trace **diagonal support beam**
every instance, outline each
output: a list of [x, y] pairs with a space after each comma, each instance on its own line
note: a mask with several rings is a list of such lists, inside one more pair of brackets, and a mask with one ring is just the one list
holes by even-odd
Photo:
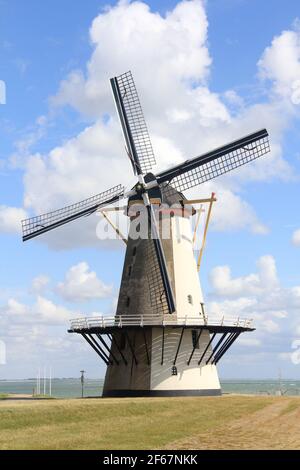
[[193, 356], [198, 343], [199, 343], [202, 333], [203, 330], [201, 329], [196, 341], [195, 342], [192, 352], [187, 363], [188, 367], [190, 364]]
[[93, 334], [89, 334], [87, 335], [94, 344], [99, 350], [103, 356], [107, 359], [110, 364], [113, 364], [113, 362], [109, 357], [109, 355], [105, 352], [101, 346], [95, 339], [92, 335]]
[[180, 338], [177, 349], [174, 361], [173, 360], [173, 364], [175, 367], [177, 360], [178, 356], [182, 341], [184, 332], [185, 331], [185, 327], [183, 327], [181, 333]]
[[88, 343], [100, 357], [104, 362], [107, 365], [109, 365], [109, 363], [108, 361], [95, 346], [89, 338], [83, 332], [82, 335], [83, 337]]
[[135, 364], [138, 365], [138, 362], [135, 354], [134, 349], [131, 342], [127, 331], [125, 333], [128, 343], [130, 349], [134, 360]]
[[213, 341], [216, 335], [216, 333], [214, 333], [212, 337], [207, 345], [207, 346], [204, 351], [198, 363], [198, 365], [200, 365], [205, 355]]
[[219, 355], [220, 355], [230, 342], [235, 335], [235, 333], [231, 333], [222, 346], [218, 352], [216, 356], [212, 362], [212, 363], [216, 363], [216, 360]]
[[212, 193], [209, 206], [208, 212], [206, 220], [204, 232], [201, 249], [200, 250], [198, 258], [197, 266], [198, 272], [200, 271], [201, 263], [205, 247], [206, 243], [207, 236], [209, 224], [210, 222], [213, 205], [216, 199], [214, 193]]
[[213, 349], [211, 354], [210, 356], [206, 362], [207, 365], [215, 354], [217, 350], [218, 352], [219, 346], [220, 348], [222, 344], [226, 337], [228, 333], [224, 333], [221, 337], [217, 344], [216, 345]]
[[147, 360], [148, 365], [150, 365], [150, 357], [148, 347], [146, 335], [144, 328], [142, 329], [143, 333], [145, 348], [146, 352]]
[[165, 327], [163, 327], [162, 330], [163, 330], [162, 337], [162, 350], [161, 365], [165, 364], [164, 363], [164, 353], [165, 337]]
[[215, 363], [217, 364], [226, 352], [232, 345], [237, 339], [240, 336], [241, 332], [240, 332], [236, 334], [235, 335], [234, 337], [225, 349], [218, 357], [218, 358]]
[[100, 334], [97, 334], [97, 336], [101, 343], [108, 352], [108, 355], [112, 355], [111, 356], [116, 363], [118, 365], [119, 365], [119, 361], [118, 360], [113, 353], [111, 349], [113, 348], [109, 348], [109, 347], [104, 340]]
[[119, 353], [122, 358], [125, 365], [126, 365], [127, 367], [128, 363], [120, 347], [117, 342], [117, 340], [116, 340], [114, 335], [109, 335], [108, 333], [108, 337], [111, 339], [112, 343], [113, 344], [115, 345]]
[[99, 212], [108, 223], [113, 229], [116, 233], [120, 240], [122, 240], [127, 246], [128, 242], [126, 238], [121, 232], [119, 229], [112, 221], [107, 215], [104, 210], [100, 210]]

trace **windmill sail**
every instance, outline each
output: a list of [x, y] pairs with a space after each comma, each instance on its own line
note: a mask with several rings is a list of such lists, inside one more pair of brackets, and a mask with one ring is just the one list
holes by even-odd
[[149, 172], [156, 163], [155, 157], [139, 98], [131, 72], [130, 71], [112, 79], [111, 80], [111, 85], [125, 140], [127, 152], [133, 166], [135, 174], [140, 174]]
[[157, 224], [152, 204], [147, 207], [148, 214], [148, 218], [150, 225], [151, 232], [151, 236], [158, 265], [161, 277], [162, 284], [164, 288], [164, 292], [170, 315], [176, 311], [174, 296], [169, 275], [166, 261], [161, 241], [159, 234], [159, 230]]
[[268, 132], [264, 129], [255, 133], [233, 142], [225, 146], [193, 159], [163, 172], [157, 175], [157, 180], [159, 184], [166, 183], [171, 183], [173, 187], [180, 191], [184, 191], [224, 174], [262, 156], [270, 151]]
[[118, 185], [106, 191], [82, 201], [77, 203], [49, 213], [41, 215], [22, 221], [23, 241], [26, 241], [58, 227], [81, 217], [89, 215], [96, 211], [99, 207], [117, 202], [120, 198], [124, 196], [124, 186]]

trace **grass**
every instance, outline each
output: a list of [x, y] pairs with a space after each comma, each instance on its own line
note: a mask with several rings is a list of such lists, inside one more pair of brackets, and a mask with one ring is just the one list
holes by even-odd
[[[224, 396], [226, 397], [191, 398], [119, 399], [57, 400], [29, 402], [0, 402], [0, 449], [107, 449], [112, 450], [123, 449], [194, 448], [200, 448], [206, 440], [205, 448], [214, 448], [215, 440], [222, 436], [223, 443], [230, 438], [229, 426], [235, 427], [240, 421], [242, 435], [245, 425], [259, 420], [262, 414], [268, 416], [268, 411], [277, 406], [276, 417], [281, 416], [282, 410], [286, 411], [281, 419], [290, 420], [297, 412], [297, 424], [299, 420], [300, 398], [277, 397]], [[238, 435], [233, 438], [238, 444]]]
[[0, 400], [4, 400], [4, 399], [8, 398], [8, 395], [6, 394], [0, 394]]

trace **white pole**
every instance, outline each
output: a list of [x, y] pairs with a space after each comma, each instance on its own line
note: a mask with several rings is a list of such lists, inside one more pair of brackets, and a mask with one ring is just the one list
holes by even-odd
[[44, 382], [43, 386], [44, 384], [43, 390], [43, 394], [45, 397], [46, 393], [46, 368], [44, 365]]
[[49, 395], [52, 396], [52, 369], [50, 366], [49, 375]]
[[39, 396], [40, 394], [40, 367], [38, 370], [38, 392], [37, 392]]

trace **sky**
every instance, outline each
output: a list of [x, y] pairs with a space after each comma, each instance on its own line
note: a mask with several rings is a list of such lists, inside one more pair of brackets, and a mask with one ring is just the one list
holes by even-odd
[[131, 69], [135, 77], [159, 168], [163, 169], [265, 127], [270, 133], [271, 153], [257, 162], [193, 190], [186, 196], [201, 197], [216, 191], [218, 201], [215, 207], [200, 275], [207, 313], [254, 318], [256, 331], [242, 336], [219, 364], [220, 378], [275, 378], [280, 368], [283, 378], [300, 378], [300, 215], [298, 205], [300, 197], [300, 153], [298, 144], [300, 127], [300, 14], [297, 0], [262, 2], [255, 0], [237, 0], [118, 2], [55, 0], [0, 0], [0, 82], [6, 85], [6, 99], [0, 98], [0, 344], [6, 348], [6, 363], [0, 366], [0, 379], [35, 377], [38, 367], [51, 366], [56, 377], [78, 376], [83, 368], [89, 377], [104, 377], [105, 370], [98, 358], [79, 336], [67, 334], [70, 318], [115, 312], [125, 248], [120, 241], [99, 240], [95, 235], [99, 218], [89, 217], [24, 244], [21, 240], [20, 221], [28, 216], [46, 212], [83, 199], [121, 183], [129, 188], [134, 181], [130, 165], [124, 151], [122, 138], [109, 87], [109, 78]]

